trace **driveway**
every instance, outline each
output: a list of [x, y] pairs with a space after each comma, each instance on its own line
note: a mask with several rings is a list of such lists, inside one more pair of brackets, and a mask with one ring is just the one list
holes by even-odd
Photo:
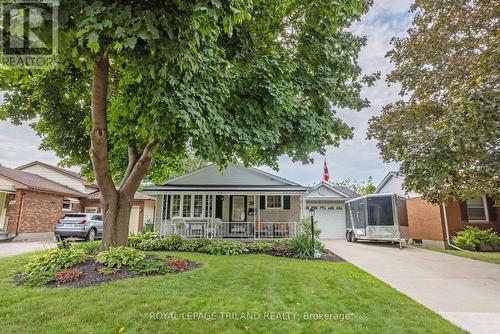
[[488, 263], [442, 253], [421, 249], [407, 248], [400, 250], [395, 246], [387, 244], [367, 243], [349, 243], [344, 240], [321, 240], [332, 251], [358, 267], [378, 278], [411, 298], [436, 312], [449, 321], [472, 333], [500, 333], [500, 265]]
[[6, 242], [0, 243], [0, 258], [12, 256], [21, 254], [30, 253], [42, 250], [51, 248], [56, 247], [56, 242], [38, 242], [32, 241], [34, 242]]

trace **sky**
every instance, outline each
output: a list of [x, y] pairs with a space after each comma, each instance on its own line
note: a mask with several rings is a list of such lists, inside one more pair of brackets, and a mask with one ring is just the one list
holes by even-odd
[[[410, 25], [412, 17], [409, 9], [412, 1], [406, 0], [375, 0], [374, 6], [351, 29], [355, 34], [368, 37], [367, 45], [363, 48], [359, 59], [359, 63], [365, 73], [369, 74], [377, 71], [381, 71], [381, 79], [376, 82], [374, 86], [364, 89], [361, 94], [371, 102], [371, 106], [360, 111], [346, 110], [338, 110], [337, 115], [355, 129], [353, 139], [342, 141], [339, 147], [328, 147], [325, 156], [317, 154], [310, 155], [315, 159], [313, 164], [303, 165], [299, 163], [294, 163], [287, 157], [281, 157], [279, 161], [279, 171], [277, 172], [265, 166], [259, 168], [304, 185], [311, 185], [318, 182], [322, 179], [324, 158], [327, 162], [331, 181], [351, 180], [361, 182], [367, 180], [369, 176], [373, 176], [373, 181], [377, 185], [390, 170], [397, 170], [398, 165], [393, 163], [388, 164], [381, 161], [375, 141], [366, 139], [368, 121], [371, 117], [379, 114], [383, 106], [399, 99], [398, 93], [400, 88], [396, 85], [388, 86], [384, 79], [392, 68], [392, 64], [385, 57], [386, 52], [391, 49], [390, 40], [396, 36], [403, 36], [406, 32]], [[6, 121], [0, 121], [0, 164], [9, 167], [15, 167], [36, 160], [52, 164], [58, 164], [58, 159], [54, 152], [38, 150], [41, 141], [27, 123], [21, 126], [15, 126]]]

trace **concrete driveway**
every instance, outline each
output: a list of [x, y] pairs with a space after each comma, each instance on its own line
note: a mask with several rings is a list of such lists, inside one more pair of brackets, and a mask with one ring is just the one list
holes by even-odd
[[56, 247], [56, 242], [38, 242], [34, 241], [32, 242], [6, 242], [0, 243], [0, 258], [2, 258], [21, 254], [30, 253], [51, 248]]
[[492, 264], [437, 252], [422, 249], [406, 248], [400, 251], [397, 246], [374, 243], [349, 243], [343, 240], [322, 240], [327, 248], [363, 270], [373, 275], [411, 298], [436, 312], [449, 321], [472, 333], [500, 333], [500, 265]]

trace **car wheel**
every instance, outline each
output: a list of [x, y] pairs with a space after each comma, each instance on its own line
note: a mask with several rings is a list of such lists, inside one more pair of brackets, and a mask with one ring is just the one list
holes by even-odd
[[351, 242], [350, 237], [350, 231], [346, 231], [345, 237], [348, 242]]
[[356, 243], [358, 240], [356, 237], [354, 232], [352, 232], [351, 241], [351, 242]]
[[96, 237], [96, 231], [93, 229], [91, 229], [88, 234], [86, 238], [86, 241], [94, 241]]

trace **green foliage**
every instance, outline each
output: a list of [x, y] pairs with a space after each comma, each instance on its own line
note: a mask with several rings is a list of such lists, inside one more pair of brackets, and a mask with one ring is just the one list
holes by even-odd
[[130, 268], [132, 272], [138, 275], [143, 275], [164, 274], [175, 271], [169, 267], [162, 262], [156, 259], [144, 259], [136, 264]]
[[96, 262], [101, 263], [108, 267], [122, 268], [122, 266], [131, 267], [135, 266], [145, 258], [145, 254], [143, 252], [130, 247], [122, 247], [110, 247], [108, 250], [101, 252], [97, 255]]
[[206, 252], [213, 255], [240, 255], [244, 253], [248, 252], [248, 250], [244, 243], [239, 241], [223, 240], [215, 241], [202, 248], [201, 251]]
[[138, 246], [143, 240], [142, 236], [140, 235], [129, 235], [128, 240], [127, 246], [130, 247], [134, 248], [138, 248]]
[[310, 235], [302, 234], [297, 236], [290, 241], [290, 251], [293, 257], [301, 259], [312, 259], [314, 255], [315, 250], [320, 252], [324, 250], [323, 245], [319, 241], [315, 240], [314, 248]]
[[423, 194], [424, 198], [434, 203], [447, 203], [450, 197], [459, 200], [464, 200], [488, 193], [500, 204], [500, 149], [500, 122], [498, 84], [500, 73], [500, 49], [498, 45], [497, 15], [492, 15], [498, 7], [498, 1], [446, 1], [420, 0], [411, 7], [415, 18], [407, 36], [393, 39], [394, 49], [387, 54], [395, 68], [388, 77], [388, 82], [401, 84], [402, 100], [386, 105], [379, 116], [375, 116], [370, 122], [368, 136], [377, 140], [383, 160], [387, 162], [394, 161], [400, 164], [400, 172], [405, 178], [404, 185], [407, 190]]
[[104, 276], [109, 276], [113, 275], [119, 270], [118, 268], [104, 267], [100, 269], [99, 268], [98, 273]]
[[140, 153], [151, 139], [158, 141], [154, 154], [155, 163], [147, 178], [160, 181], [185, 169], [186, 159], [193, 154], [203, 161], [213, 161], [221, 165], [239, 158], [246, 164], [266, 164], [276, 167], [278, 157], [286, 153], [295, 160], [310, 162], [310, 152], [323, 152], [327, 145], [338, 145], [340, 140], [350, 138], [353, 130], [331, 110], [342, 108], [361, 109], [369, 103], [359, 95], [363, 86], [371, 84], [376, 76], [363, 76], [356, 59], [367, 39], [355, 35], [349, 28], [372, 4], [367, 0], [310, 2], [252, 1], [245, 0], [170, 2], [168, 6], [161, 2], [121, 1], [116, 2], [97, 1], [85, 3], [75, 0], [60, 1], [59, 14], [60, 43], [56, 67], [32, 71], [1, 69], [0, 74], [0, 90], [8, 91], [0, 111], [0, 119], [9, 119], [18, 124], [29, 119], [42, 139], [42, 148], [54, 150], [66, 165], [80, 165], [84, 173], [91, 173], [92, 168], [88, 159], [93, 62], [107, 54], [111, 64], [107, 102], [110, 168], [115, 180], [121, 179], [127, 166], [127, 150], [132, 144]]
[[[311, 235], [311, 222], [310, 218], [304, 218], [300, 220], [299, 224], [299, 228], [301, 232], [309, 236], [310, 239]], [[319, 238], [321, 231], [317, 226], [318, 221], [315, 219], [313, 219], [313, 224], [314, 234], [315, 238]]]
[[181, 236], [177, 235], [175, 235], [162, 239], [163, 243], [163, 250], [168, 250], [172, 251], [177, 250], [180, 248], [184, 241]]
[[340, 186], [346, 187], [352, 190], [358, 194], [361, 195], [373, 194], [376, 190], [376, 186], [373, 184], [373, 180], [372, 176], [369, 176], [367, 181], [357, 182], [359, 181], [354, 181], [350, 179], [339, 181], [334, 182], [335, 185]]
[[85, 253], [81, 249], [72, 248], [60, 248], [52, 249], [43, 254], [32, 257], [28, 263], [24, 266], [24, 270], [21, 275], [20, 283], [32, 286], [41, 286], [53, 281], [57, 273], [62, 269], [70, 268], [77, 264], [85, 261], [86, 257]]
[[84, 242], [76, 244], [75, 244], [71, 247], [83, 250], [85, 254], [93, 256], [97, 254], [99, 251], [101, 245], [101, 241], [90, 241], [88, 242]]
[[71, 243], [70, 243], [69, 239], [61, 239], [58, 235], [57, 237], [57, 248], [62, 249], [69, 249], [71, 247]]
[[160, 235], [158, 233], [154, 232], [145, 232], [139, 235], [139, 237], [143, 240], [155, 239], [159, 239], [160, 237]]
[[247, 247], [250, 252], [265, 253], [271, 252], [273, 249], [273, 244], [269, 242], [252, 242], [247, 245]]
[[190, 240], [184, 240], [180, 246], [178, 248], [179, 251], [191, 251], [189, 252], [199, 251], [211, 243], [210, 239], [204, 238], [198, 238], [200, 239]]
[[486, 230], [482, 230], [476, 227], [467, 226], [465, 229], [457, 233], [452, 239], [453, 244], [461, 248], [469, 250], [478, 251], [484, 246], [490, 246], [494, 247], [500, 245], [500, 236], [495, 232], [490, 229]]
[[167, 244], [166, 239], [145, 239], [147, 240], [142, 240], [135, 248], [145, 251], [165, 250], [165, 245]]

